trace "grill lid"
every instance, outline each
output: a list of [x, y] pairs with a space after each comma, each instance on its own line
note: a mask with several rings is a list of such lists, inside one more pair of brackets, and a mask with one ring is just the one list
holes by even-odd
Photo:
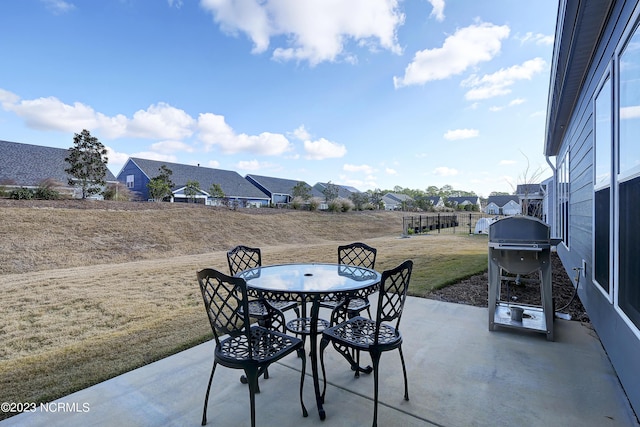
[[511, 216], [497, 220], [490, 225], [489, 232], [489, 241], [493, 243], [505, 244], [513, 244], [522, 246], [527, 245], [551, 245], [550, 226], [536, 217], [526, 216]]

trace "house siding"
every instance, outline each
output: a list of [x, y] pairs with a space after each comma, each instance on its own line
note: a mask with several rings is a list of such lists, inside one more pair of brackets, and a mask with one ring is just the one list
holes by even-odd
[[129, 159], [118, 175], [118, 179], [126, 185], [126, 178], [129, 174], [134, 176], [134, 186], [130, 190], [141, 200], [148, 200], [149, 194], [147, 185], [151, 179], [134, 163], [133, 159]]
[[579, 277], [578, 294], [604, 347], [636, 413], [640, 413], [640, 348], [640, 340], [636, 331], [622, 319], [615, 304], [592, 282], [593, 224], [593, 149], [594, 145], [593, 112], [593, 98], [600, 82], [608, 71], [609, 65], [615, 56], [615, 49], [623, 42], [622, 37], [626, 27], [635, 23], [630, 21], [638, 2], [634, 1], [615, 1], [611, 9], [583, 81], [581, 91], [572, 113], [556, 159], [561, 159], [569, 149], [570, 192], [569, 211], [569, 246], [559, 245], [558, 252], [568, 274], [577, 287], [576, 274], [573, 268], [580, 268], [584, 259], [586, 266], [585, 275]]

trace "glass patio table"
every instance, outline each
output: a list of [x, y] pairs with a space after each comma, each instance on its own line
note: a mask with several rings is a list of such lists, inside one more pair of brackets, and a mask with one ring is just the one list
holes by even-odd
[[320, 390], [318, 367], [318, 345], [316, 337], [318, 333], [319, 305], [320, 301], [327, 297], [350, 298], [365, 297], [377, 290], [381, 279], [381, 274], [374, 270], [361, 267], [339, 264], [304, 263], [261, 266], [240, 272], [236, 276], [246, 280], [248, 292], [252, 297], [263, 298], [270, 300], [297, 300], [303, 305], [303, 314], [306, 303], [311, 302], [310, 325], [310, 354], [314, 388], [319, 415], [321, 420], [325, 419], [326, 415]]

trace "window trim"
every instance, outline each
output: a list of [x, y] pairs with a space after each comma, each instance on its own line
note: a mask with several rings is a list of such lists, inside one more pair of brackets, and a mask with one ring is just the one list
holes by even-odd
[[[597, 290], [601, 292], [611, 305], [614, 301], [614, 269], [618, 267], [613, 254], [614, 252], [614, 225], [611, 220], [614, 214], [614, 173], [613, 162], [615, 158], [615, 139], [616, 117], [614, 99], [615, 101], [615, 84], [613, 72], [613, 64], [610, 62], [597, 87], [592, 98], [593, 130], [593, 183], [592, 224], [592, 259], [591, 280]], [[609, 239], [608, 262], [608, 290], [599, 283], [596, 278], [596, 194], [609, 188], [609, 231], [608, 235]], [[607, 84], [609, 84], [610, 97], [609, 101], [610, 115], [610, 129], [609, 180], [607, 184], [597, 181], [597, 158], [598, 154], [597, 145], [597, 112], [596, 105], [598, 98]]]
[[[614, 260], [619, 260], [620, 252], [620, 240], [619, 236], [620, 230], [620, 212], [619, 199], [620, 201], [619, 188], [620, 184], [637, 177], [640, 173], [636, 170], [635, 173], [620, 176], [620, 166], [619, 162], [620, 148], [620, 69], [621, 57], [636, 32], [640, 32], [640, 3], [635, 8], [627, 23], [619, 42], [616, 47], [614, 55], [614, 73], [613, 71], [614, 85], [613, 95], [614, 97], [614, 142], [612, 179], [613, 207], [613, 252]], [[620, 284], [619, 285], [620, 274], [619, 263], [613, 269], [613, 294], [614, 308], [620, 317], [635, 335], [640, 340], [640, 326], [635, 324], [620, 306], [619, 300], [620, 294], [619, 290]]]
[[[570, 182], [569, 176], [570, 164], [570, 156], [571, 146], [569, 145], [564, 153], [559, 157], [560, 161], [557, 166], [556, 193], [556, 221], [558, 234], [561, 239], [561, 242], [569, 251], [570, 247]], [[563, 199], [566, 199], [566, 204], [563, 208]]]

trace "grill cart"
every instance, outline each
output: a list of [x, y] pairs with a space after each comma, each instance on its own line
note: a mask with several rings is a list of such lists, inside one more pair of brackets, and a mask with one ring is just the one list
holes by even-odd
[[[548, 341], [554, 341], [553, 321], [554, 317], [554, 309], [553, 305], [550, 255], [551, 249], [557, 242], [551, 239], [549, 226], [537, 218], [526, 216], [511, 216], [499, 220], [491, 224], [489, 230], [488, 278], [489, 282], [489, 330], [493, 331], [496, 326], [525, 329], [545, 333]], [[541, 306], [535, 306], [502, 301], [500, 297], [501, 287], [504, 272], [519, 276], [538, 272], [541, 296]]]

